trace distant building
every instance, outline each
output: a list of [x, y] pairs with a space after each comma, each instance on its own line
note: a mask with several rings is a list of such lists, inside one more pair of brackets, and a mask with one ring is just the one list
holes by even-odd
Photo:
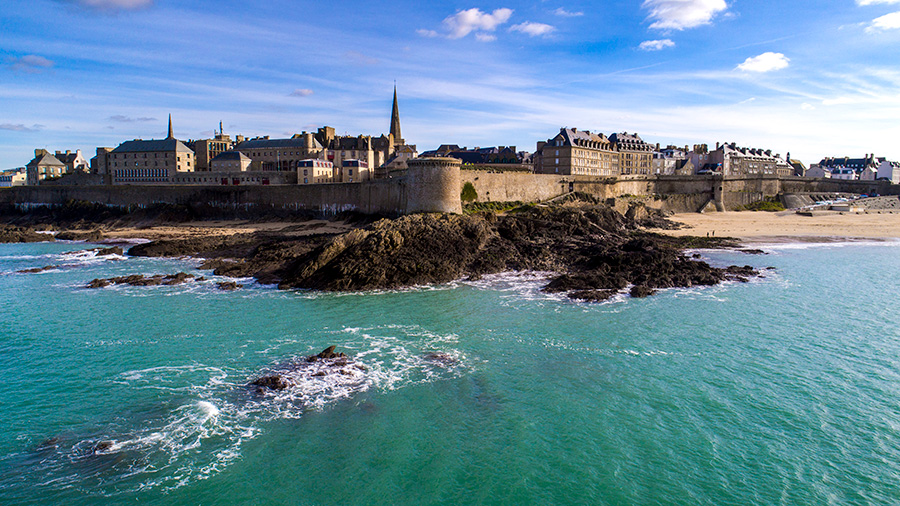
[[110, 174], [110, 168], [113, 166], [111, 153], [113, 152], [114, 148], [110, 147], [96, 147], [96, 156], [91, 158], [90, 165], [91, 173], [98, 174]]
[[883, 158], [880, 158], [877, 170], [877, 179], [882, 179], [891, 181], [894, 184], [900, 184], [900, 163], [893, 161], [889, 161]]
[[142, 140], [138, 139], [122, 143], [110, 153], [112, 166], [109, 168], [113, 184], [165, 184], [171, 182], [178, 172], [193, 172], [195, 167], [194, 162], [194, 153], [182, 142], [174, 138], [171, 117], [169, 117], [169, 133], [167, 138], [162, 140]]
[[658, 175], [672, 175], [677, 174], [677, 171], [682, 168], [687, 158], [688, 149], [686, 145], [683, 149], [670, 145], [665, 148], [661, 148], [658, 144], [652, 154], [651, 167], [651, 174]]
[[796, 176], [802, 177], [806, 176], [807, 169], [805, 165], [801, 160], [791, 158], [790, 153], [788, 153], [786, 157], [787, 162], [793, 169], [793, 175]]
[[541, 174], [579, 175], [598, 176], [615, 176], [619, 174], [619, 154], [616, 150], [614, 142], [602, 134], [596, 134], [589, 131], [580, 131], [575, 128], [561, 128], [559, 133], [545, 142], [538, 142], [536, 151], [534, 155], [534, 172]]
[[27, 184], [27, 168], [17, 168], [0, 172], [0, 187], [6, 187], [23, 186]]
[[334, 182], [334, 168], [332, 162], [325, 160], [313, 159], [299, 161], [297, 169], [297, 180], [298, 184], [321, 184]]
[[643, 141], [637, 133], [631, 134], [625, 132], [621, 133], [614, 133], [609, 137], [609, 141], [615, 145], [619, 156], [619, 173], [623, 175], [649, 175], [651, 172], [651, 163], [653, 150], [653, 146]]
[[210, 165], [209, 170], [219, 172], [244, 172], [249, 170], [252, 162], [250, 158], [243, 153], [236, 151], [226, 151], [219, 154], [210, 160]]
[[367, 181], [373, 178], [367, 161], [361, 160], [347, 159], [342, 161], [340, 176], [339, 182], [348, 183]]
[[771, 150], [764, 150], [753, 148], [738, 147], [735, 143], [717, 145], [717, 149], [709, 154], [709, 164], [720, 165], [723, 176], [743, 176], [754, 175], [787, 176], [793, 175], [794, 168], [777, 154], [773, 154]]
[[68, 150], [64, 151], [56, 151], [54, 157], [67, 166], [67, 173], [79, 172], [90, 172], [90, 164], [88, 160], [84, 158], [80, 149], [78, 149], [74, 152]]
[[827, 157], [821, 160], [818, 165], [824, 170], [830, 172], [833, 179], [852, 180], [874, 180], [877, 176], [879, 163], [873, 155], [867, 154], [861, 158], [837, 157], [833, 158]]
[[244, 154], [252, 160], [251, 171], [296, 171], [298, 161], [313, 158], [318, 158], [322, 155], [324, 148], [316, 139], [314, 134], [307, 132], [303, 132], [286, 139], [271, 139], [267, 136], [246, 140], [237, 144], [233, 149]]
[[58, 178], [68, 173], [68, 166], [44, 149], [35, 149], [35, 156], [26, 166], [26, 179], [28, 185], [37, 185], [41, 182], [49, 178]]
[[195, 154], [195, 171], [217, 170], [212, 168], [211, 161], [220, 154], [230, 150], [234, 147], [234, 143], [229, 135], [224, 135], [222, 124], [220, 121], [219, 131], [215, 133], [214, 138], [210, 139], [203, 139], [189, 142], [187, 146], [191, 147]]

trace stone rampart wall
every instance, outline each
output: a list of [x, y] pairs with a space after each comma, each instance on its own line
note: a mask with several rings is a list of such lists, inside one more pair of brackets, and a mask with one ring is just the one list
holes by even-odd
[[516, 201], [531, 202], [547, 200], [570, 191], [568, 183], [571, 179], [564, 176], [508, 172], [504, 173], [473, 170], [462, 170], [461, 175], [461, 182], [463, 186], [467, 182], [472, 183], [477, 193], [477, 202], [512, 202]]

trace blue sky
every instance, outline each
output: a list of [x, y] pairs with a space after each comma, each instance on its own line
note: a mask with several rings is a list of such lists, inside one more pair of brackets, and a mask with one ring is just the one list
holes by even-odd
[[165, 137], [167, 114], [172, 113], [177, 138], [208, 138], [221, 119], [228, 134], [285, 136], [324, 125], [334, 126], [339, 133], [380, 135], [389, 129], [392, 85], [397, 80], [404, 137], [423, 151], [445, 142], [473, 146], [513, 145], [529, 151], [565, 126], [604, 132], [638, 132], [647, 142], [677, 145], [724, 142], [767, 149], [812, 163], [824, 156], [861, 156], [867, 152], [900, 160], [900, 0], [828, 0], [812, 2], [701, 0], [426, 2], [316, 2], [271, 0], [260, 6], [244, 1], [107, 0], [4, 0], [0, 18], [0, 170], [25, 165], [39, 146], [54, 150], [82, 148], [90, 158], [97, 146], [115, 146], [127, 139]]

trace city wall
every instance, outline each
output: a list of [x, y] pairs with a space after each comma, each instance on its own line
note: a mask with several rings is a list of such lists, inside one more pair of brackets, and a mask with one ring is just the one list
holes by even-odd
[[718, 176], [628, 176], [617, 178], [525, 174], [474, 170], [458, 170], [458, 163], [451, 163], [446, 159], [421, 159], [410, 165], [409, 174], [393, 178], [359, 183], [304, 185], [230, 186], [163, 185], [159, 186], [97, 185], [49, 185], [18, 187], [0, 190], [0, 203], [21, 206], [64, 204], [72, 200], [122, 207], [164, 204], [188, 205], [200, 203], [213, 208], [255, 210], [306, 210], [328, 216], [347, 211], [394, 216], [409, 212], [430, 211], [460, 212], [460, 191], [467, 182], [475, 188], [478, 202], [544, 201], [573, 191], [588, 193], [602, 200], [625, 203], [638, 200], [653, 208], [674, 212], [697, 212], [703, 210], [733, 210], [745, 205], [778, 195], [812, 193], [861, 193], [887, 195], [900, 195], [900, 185], [892, 185], [886, 181], [850, 181], [823, 179], [761, 177], [723, 178]]

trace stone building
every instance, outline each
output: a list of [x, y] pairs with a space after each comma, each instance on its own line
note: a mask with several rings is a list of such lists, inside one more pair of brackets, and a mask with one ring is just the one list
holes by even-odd
[[632, 134], [624, 133], [614, 133], [609, 137], [609, 141], [614, 144], [619, 156], [619, 173], [623, 175], [650, 175], [653, 155], [653, 146], [643, 141], [637, 133]]
[[874, 154], [867, 154], [863, 157], [859, 158], [839, 157], [827, 157], [821, 160], [818, 165], [825, 171], [830, 172], [833, 179], [854, 180], [876, 180], [879, 167], [879, 161], [875, 158]]
[[92, 157], [90, 161], [90, 172], [96, 174], [109, 174], [112, 166], [112, 156], [111, 154], [115, 148], [109, 147], [96, 147], [96, 156]]
[[90, 162], [84, 158], [80, 149], [78, 149], [74, 152], [68, 150], [64, 151], [56, 151], [54, 155], [56, 159], [65, 164], [67, 168], [67, 173], [80, 172], [90, 172]]
[[339, 182], [348, 183], [367, 181], [373, 179], [371, 170], [368, 164], [365, 160], [346, 159], [341, 162]]
[[226, 151], [219, 154], [210, 160], [209, 170], [220, 172], [244, 172], [249, 170], [252, 162], [250, 158], [243, 153], [236, 151]]
[[232, 149], [235, 143], [230, 136], [223, 133], [222, 123], [220, 122], [218, 131], [212, 139], [203, 139], [189, 142], [187, 146], [191, 147], [195, 154], [195, 170], [200, 171], [213, 170], [211, 162], [218, 155]]
[[44, 149], [35, 149], [35, 156], [26, 166], [26, 179], [28, 185], [38, 185], [40, 182], [49, 178], [58, 178], [68, 173], [68, 169], [65, 163], [59, 160]]
[[682, 149], [672, 145], [662, 149], [658, 143], [652, 155], [651, 166], [651, 174], [658, 175], [672, 175], [677, 174], [684, 164], [687, 157], [688, 150], [686, 146]]
[[334, 168], [332, 163], [326, 160], [314, 159], [303, 160], [298, 163], [297, 174], [297, 180], [298, 184], [321, 184], [334, 182]]
[[314, 134], [305, 131], [300, 134], [296, 134], [286, 139], [271, 139], [267, 136], [246, 140], [237, 144], [233, 150], [242, 153], [251, 159], [251, 171], [288, 171], [295, 172], [299, 161], [314, 158], [320, 158], [324, 150], [322, 144], [318, 142]]
[[717, 144], [717, 149], [709, 154], [709, 164], [720, 165], [723, 176], [746, 176], [751, 175], [792, 176], [795, 169], [777, 154], [773, 154], [771, 150], [763, 150], [754, 148], [738, 147], [735, 143]]
[[193, 172], [195, 168], [194, 159], [194, 153], [182, 142], [174, 138], [171, 120], [170, 116], [168, 138], [160, 140], [142, 140], [138, 139], [122, 143], [110, 153], [110, 158], [108, 162], [112, 164], [108, 169], [111, 175], [113, 184], [164, 184], [172, 182], [177, 172]]
[[18, 168], [16, 169], [11, 169], [0, 172], [0, 187], [6, 187], [23, 186], [27, 184], [27, 168]]
[[[619, 154], [616, 150], [615, 143], [602, 134], [596, 134], [589, 131], [580, 131], [575, 128], [561, 128], [559, 133], [545, 142], [538, 142], [536, 151], [534, 155], [534, 169], [537, 174], [548, 174], [602, 176], [617, 176], [619, 172]], [[647, 167], [649, 171], [649, 157]]]

